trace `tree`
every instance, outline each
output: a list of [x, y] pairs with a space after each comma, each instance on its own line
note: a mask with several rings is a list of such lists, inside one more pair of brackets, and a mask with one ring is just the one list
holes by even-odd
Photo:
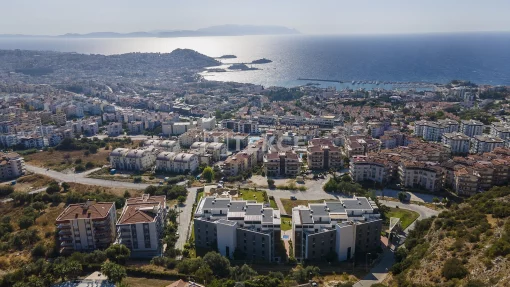
[[406, 200], [407, 200], [407, 193], [403, 192], [399, 192], [398, 195], [398, 199], [402, 202]]
[[33, 225], [34, 221], [33, 217], [26, 216], [22, 216], [18, 221], [18, 226], [19, 224], [20, 229], [26, 229], [31, 226]]
[[123, 266], [116, 264], [112, 262], [106, 262], [101, 265], [101, 272], [107, 276], [108, 280], [109, 280], [114, 283], [119, 283], [127, 276], [126, 271], [126, 270]]
[[207, 182], [211, 182], [213, 180], [214, 176], [214, 170], [209, 166], [205, 168], [204, 169], [202, 173], [202, 178], [204, 178]]
[[80, 164], [76, 166], [75, 167], [75, 172], [78, 173], [82, 172], [86, 170], [84, 166]]
[[242, 267], [236, 266], [232, 267], [230, 272], [233, 279], [237, 281], [245, 281], [257, 275], [258, 275], [256, 271], [249, 266], [245, 264], [244, 263]]
[[14, 192], [14, 188], [12, 186], [8, 185], [1, 185], [0, 188], [0, 196], [6, 196], [12, 194]]
[[267, 179], [268, 187], [272, 188], [270, 187], [274, 187], [275, 181], [273, 179], [269, 178]]
[[68, 192], [70, 188], [70, 184], [66, 182], [62, 182], [61, 187], [62, 187], [64, 192]]
[[468, 271], [464, 266], [460, 260], [456, 258], [449, 258], [451, 259], [447, 259], [442, 269], [442, 274], [445, 278], [449, 280], [455, 278], [461, 279], [465, 277], [468, 273]]
[[323, 186], [323, 190], [330, 193], [339, 191], [339, 186], [337, 182], [332, 178], [330, 178], [327, 183]]
[[186, 201], [186, 197], [181, 195], [182, 196], [180, 196], [177, 198], [179, 203], [181, 204], [185, 202]]
[[131, 196], [128, 190], [125, 190], [123, 197], [126, 199], [131, 197]]
[[92, 162], [88, 161], [85, 166], [86, 169], [88, 170], [94, 168], [94, 164]]
[[79, 262], [72, 260], [67, 260], [63, 262], [58, 264], [54, 264], [54, 271], [56, 276], [60, 277], [63, 281], [77, 278], [82, 271], [82, 266]]
[[204, 282], [204, 284], [208, 282], [212, 279], [213, 273], [213, 272], [209, 266], [205, 264], [198, 268], [194, 274], [198, 281], [199, 282]]
[[60, 185], [59, 187], [58, 183], [54, 182], [50, 184], [46, 190], [47, 193], [50, 194], [56, 193], [60, 192]]
[[31, 205], [34, 209], [40, 212], [41, 211], [45, 209], [46, 208], [46, 204], [44, 202], [38, 201], [37, 202], [33, 202]]
[[432, 201], [435, 203], [439, 203], [440, 202], [439, 198], [435, 197], [434, 197]]
[[223, 278], [227, 277], [229, 274], [230, 263], [228, 259], [220, 254], [216, 252], [208, 252], [203, 258], [204, 262], [213, 270], [213, 274], [218, 277]]
[[114, 244], [112, 245], [106, 249], [106, 254], [109, 260], [119, 264], [125, 264], [126, 260], [130, 257], [130, 251], [125, 245], [121, 244]]
[[46, 252], [46, 248], [42, 243], [38, 243], [31, 251], [32, 257], [41, 257], [45, 256]]

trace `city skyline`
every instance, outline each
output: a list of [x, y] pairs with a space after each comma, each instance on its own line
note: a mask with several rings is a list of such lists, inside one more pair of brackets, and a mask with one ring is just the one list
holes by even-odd
[[354, 2], [325, 0], [319, 4], [306, 1], [248, 1], [236, 2], [228, 0], [214, 1], [199, 0], [182, 3], [175, 1], [152, 1], [150, 5], [136, 1], [110, 1], [105, 3], [95, 0], [79, 3], [59, 0], [47, 1], [43, 3], [23, 0], [4, 3], [3, 11], [6, 12], [0, 21], [0, 34], [57, 35], [71, 33], [112, 32], [125, 33], [143, 31], [166, 30], [191, 30], [224, 24], [247, 25], [277, 25], [296, 29], [305, 34], [399, 34], [498, 31], [510, 31], [510, 20], [504, 14], [510, 7], [510, 3], [500, 0], [492, 1], [491, 5], [477, 1], [469, 0], [460, 5], [455, 1], [431, 1], [416, 3], [400, 0]]

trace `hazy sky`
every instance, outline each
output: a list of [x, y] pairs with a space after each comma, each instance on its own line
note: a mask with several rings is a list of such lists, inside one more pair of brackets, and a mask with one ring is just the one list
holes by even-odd
[[0, 0], [0, 34], [46, 34], [51, 35], [71, 32], [82, 33], [102, 31], [125, 32], [182, 29], [193, 29], [215, 25], [230, 24], [279, 25], [295, 28], [303, 33], [312, 34], [420, 33], [429, 32], [482, 31], [510, 31], [510, 0], [318, 0], [79, 0]]

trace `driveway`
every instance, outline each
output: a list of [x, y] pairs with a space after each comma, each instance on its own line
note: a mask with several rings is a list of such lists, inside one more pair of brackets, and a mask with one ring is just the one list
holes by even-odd
[[175, 246], [176, 249], [181, 249], [182, 251], [184, 245], [187, 241], [190, 235], [191, 220], [193, 217], [192, 213], [193, 205], [196, 199], [198, 187], [188, 188], [188, 195], [186, 201], [182, 205], [178, 205], [178, 220], [177, 218], [179, 236]]
[[[362, 287], [371, 286], [374, 284], [381, 283], [385, 279], [388, 274], [389, 270], [394, 263], [394, 251], [386, 247], [385, 246], [383, 253], [381, 261], [371, 269], [370, 273], [366, 275], [363, 279], [354, 284], [353, 287]], [[414, 211], [420, 214], [417, 220], [414, 222], [404, 231], [406, 234], [415, 227], [415, 223], [419, 220], [428, 218], [434, 216], [436, 216], [440, 213], [427, 207], [413, 204], [406, 204], [398, 202], [382, 200], [379, 200], [379, 202], [389, 207], [393, 207], [394, 208], [398, 206], [400, 208], [409, 210]]]

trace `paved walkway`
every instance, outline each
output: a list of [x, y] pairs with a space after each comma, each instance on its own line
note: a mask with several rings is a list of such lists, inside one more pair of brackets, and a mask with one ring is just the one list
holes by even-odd
[[274, 199], [279, 210], [280, 210], [280, 214], [283, 215], [287, 215], [287, 213], [282, 202], [281, 203], [280, 197], [274, 197]]

